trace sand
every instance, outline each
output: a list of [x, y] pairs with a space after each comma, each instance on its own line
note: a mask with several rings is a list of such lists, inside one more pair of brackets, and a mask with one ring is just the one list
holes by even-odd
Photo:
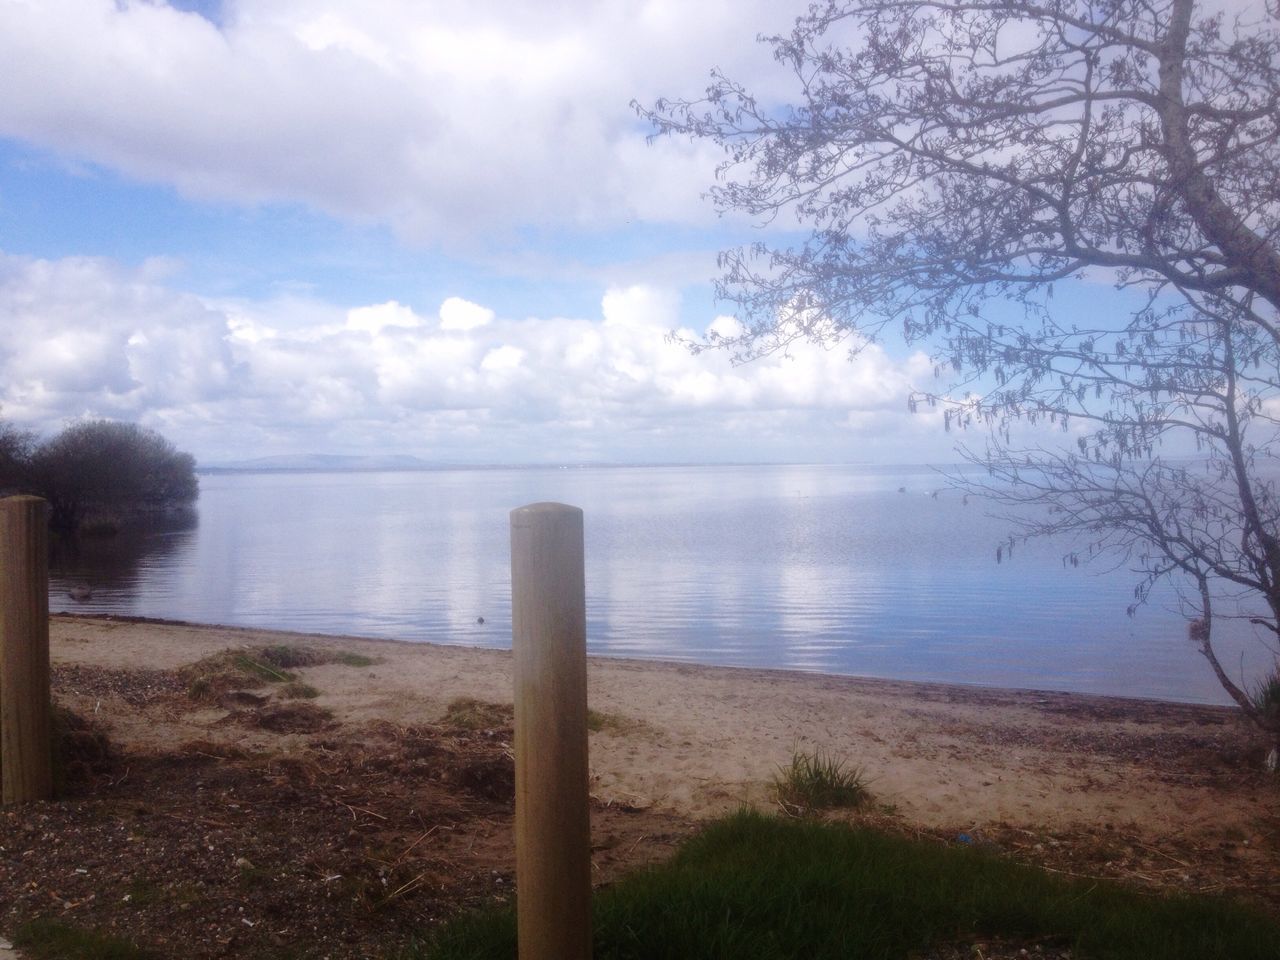
[[[54, 698], [92, 726], [65, 763], [69, 789], [60, 801], [0, 810], [0, 934], [11, 936], [39, 915], [131, 938], [159, 953], [200, 959], [267, 954], [283, 943], [341, 960], [394, 953], [450, 914], [508, 898], [514, 878], [512, 735], [506, 710], [483, 707], [475, 724], [460, 723], [447, 709], [459, 697], [510, 705], [512, 656], [506, 651], [107, 618], [55, 616], [51, 626]], [[974, 844], [1052, 872], [1157, 890], [1225, 894], [1280, 918], [1280, 778], [1262, 772], [1263, 745], [1234, 710], [1148, 701], [595, 658], [588, 664], [590, 706], [608, 722], [590, 734], [592, 881], [602, 885], [670, 855], [704, 820], [746, 805], [780, 812], [771, 781], [796, 750], [820, 751], [863, 769], [874, 800], [861, 809], [823, 814], [944, 845]], [[369, 659], [311, 657], [294, 671], [316, 698], [290, 699], [284, 683], [231, 692], [209, 681], [196, 698], [181, 668], [223, 650], [278, 645], [361, 654]]]
[[[772, 806], [771, 778], [796, 749], [818, 749], [863, 768], [880, 807], [924, 828], [1024, 827], [1035, 831], [1103, 827], [1154, 839], [1182, 836], [1275, 839], [1280, 793], [1255, 771], [1258, 745], [1231, 709], [1045, 692], [1015, 691], [591, 657], [588, 696], [593, 709], [622, 719], [628, 734], [591, 735], [592, 791], [596, 797], [703, 819], [746, 805]], [[322, 691], [317, 702], [347, 724], [379, 719], [405, 725], [436, 721], [455, 697], [510, 703], [512, 658], [508, 651], [180, 624], [56, 616], [50, 629], [53, 665], [173, 669], [228, 647], [288, 642], [366, 653], [379, 663], [356, 671], [336, 664], [308, 669], [307, 680]], [[142, 722], [124, 704], [104, 701], [94, 707], [118, 740], [137, 748], [207, 735], [208, 718], [198, 712]]]

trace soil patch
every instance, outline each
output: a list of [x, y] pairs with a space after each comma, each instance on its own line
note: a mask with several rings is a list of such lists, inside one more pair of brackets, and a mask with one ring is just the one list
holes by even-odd
[[[455, 725], [338, 724], [329, 711], [305, 702], [272, 702], [208, 719], [206, 736], [160, 752], [122, 746], [94, 750], [60, 801], [0, 812], [0, 930], [43, 916], [131, 938], [163, 956], [262, 958], [294, 955], [345, 958], [390, 955], [461, 909], [507, 898], [513, 882], [512, 824], [514, 781], [510, 726], [469, 730]], [[598, 805], [593, 812], [596, 877], [605, 883], [621, 870], [664, 856], [692, 829], [689, 821], [669, 815]], [[186, 697], [184, 680], [155, 671], [98, 671], [58, 671], [59, 694], [72, 682], [82, 698], [100, 693], [127, 699], [141, 712], [208, 711], [208, 705]], [[248, 748], [236, 742], [240, 723], [280, 735], [278, 744]], [[70, 740], [105, 744], [83, 719], [75, 719]]]

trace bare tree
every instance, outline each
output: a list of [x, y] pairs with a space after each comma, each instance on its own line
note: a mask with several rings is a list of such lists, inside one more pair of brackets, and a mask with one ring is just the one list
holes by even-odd
[[[1140, 574], [1139, 600], [1156, 580], [1173, 577], [1188, 585], [1190, 635], [1240, 709], [1280, 741], [1278, 705], [1231, 679], [1214, 650], [1213, 629], [1228, 603], [1243, 601], [1273, 639], [1280, 634], [1280, 518], [1274, 479], [1280, 392], [1280, 37], [1275, 8], [1199, 9], [1192, 0], [832, 0], [814, 4], [789, 36], [762, 38], [797, 80], [797, 102], [787, 107], [761, 103], [742, 85], [716, 72], [704, 97], [637, 107], [661, 134], [712, 140], [727, 154], [710, 196], [722, 211], [743, 211], [765, 221], [794, 216], [807, 238], [793, 247], [756, 246], [722, 253], [718, 293], [735, 304], [744, 331], [737, 337], [710, 336], [693, 349], [724, 348], [743, 360], [784, 348], [799, 338], [859, 349], [893, 329], [932, 350], [942, 380], [910, 401], [940, 408], [949, 428], [986, 427], [986, 444], [966, 453], [995, 477], [984, 486], [1021, 512], [1027, 534], [1079, 534], [1084, 555], [1117, 554]], [[1063, 446], [1018, 442], [1021, 421], [1064, 430]], [[1052, 295], [1070, 280], [1077, 305], [1085, 288], [1097, 293], [1092, 309], [1064, 309]]]

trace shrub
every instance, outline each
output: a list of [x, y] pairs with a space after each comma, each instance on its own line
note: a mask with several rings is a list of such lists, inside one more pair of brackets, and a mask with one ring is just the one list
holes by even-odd
[[871, 799], [861, 769], [847, 766], [845, 762], [819, 749], [812, 752], [795, 751], [789, 765], [780, 768], [773, 781], [779, 803], [792, 815], [805, 815], [820, 810], [838, 808], [858, 808]]
[[190, 508], [199, 494], [193, 456], [177, 450], [172, 443], [154, 431], [136, 424], [102, 420], [86, 420], [71, 424], [54, 437], [35, 446], [28, 457], [25, 486], [50, 501], [52, 528], [65, 533], [77, 533], [87, 521], [117, 521], [124, 516], [170, 512]]

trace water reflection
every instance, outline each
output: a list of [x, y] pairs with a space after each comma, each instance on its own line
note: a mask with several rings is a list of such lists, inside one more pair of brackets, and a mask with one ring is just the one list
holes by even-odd
[[197, 510], [187, 510], [128, 524], [113, 534], [71, 536], [52, 534], [49, 541], [50, 605], [54, 610], [68, 608], [80, 612], [127, 613], [144, 587], [150, 570], [182, 565], [196, 537], [199, 521]]
[[[595, 653], [881, 676], [1222, 701], [1221, 692], [1186, 638], [1184, 623], [1158, 599], [1132, 621], [1125, 616], [1132, 579], [1063, 569], [1059, 548], [1047, 543], [1020, 549], [1015, 563], [994, 563], [994, 547], [1005, 531], [973, 500], [966, 506], [956, 494], [929, 495], [942, 483], [928, 468], [754, 467], [480, 470], [417, 473], [216, 475], [203, 477], [199, 527], [164, 531], [129, 531], [110, 541], [80, 543], [79, 552], [58, 558], [51, 606], [219, 623], [496, 646], [510, 646], [508, 512], [525, 503], [552, 499], [581, 506], [586, 514], [589, 648]], [[1252, 650], [1245, 626], [1223, 652], [1231, 663]], [[94, 591], [89, 602], [70, 601], [67, 590], [82, 581]]]

